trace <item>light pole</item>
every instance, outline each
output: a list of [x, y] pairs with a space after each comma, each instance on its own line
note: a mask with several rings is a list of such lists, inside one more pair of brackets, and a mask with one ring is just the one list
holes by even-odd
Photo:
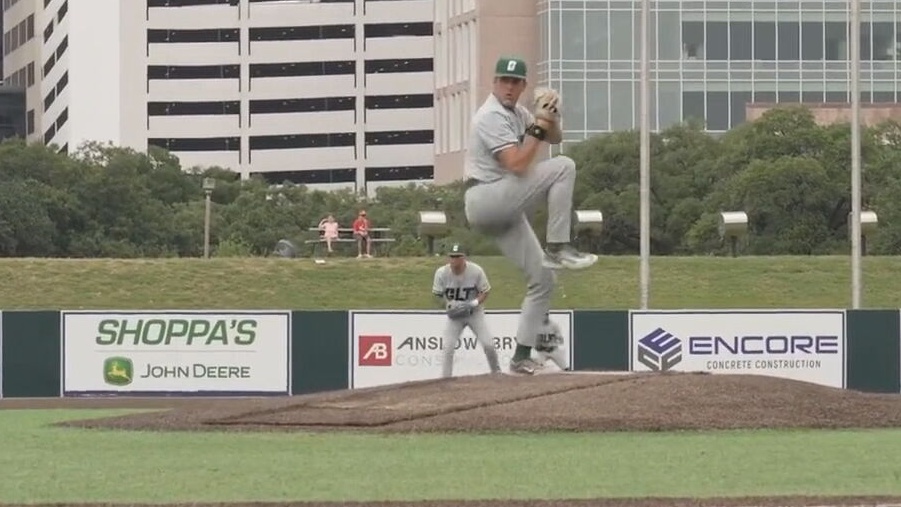
[[649, 144], [650, 140], [649, 87], [649, 22], [650, 0], [642, 0], [641, 4], [640, 27], [640, 161], [639, 175], [640, 183], [639, 189], [640, 195], [640, 305], [641, 309], [647, 309], [649, 304], [650, 272], [650, 158]]
[[851, 253], [852, 309], [859, 309], [861, 304], [861, 164], [860, 115], [860, 98], [859, 83], [860, 61], [860, 0], [850, 0], [850, 92], [851, 114], [851, 225], [850, 231], [852, 249]]
[[211, 194], [215, 187], [215, 179], [211, 178], [204, 178], [203, 181], [202, 187], [205, 194], [205, 207], [204, 230], [204, 258], [209, 259], [210, 241], [211, 204]]

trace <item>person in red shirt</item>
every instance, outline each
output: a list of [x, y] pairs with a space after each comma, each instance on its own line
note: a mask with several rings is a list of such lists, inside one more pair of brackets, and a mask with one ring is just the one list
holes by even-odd
[[[366, 257], [371, 258], [371, 238], [369, 232], [370, 226], [370, 222], [367, 217], [367, 214], [365, 210], [361, 210], [358, 216], [354, 221], [352, 226], [353, 230], [353, 236], [357, 239], [358, 249], [358, 258]], [[364, 255], [362, 246], [365, 241], [366, 247], [366, 251]]]

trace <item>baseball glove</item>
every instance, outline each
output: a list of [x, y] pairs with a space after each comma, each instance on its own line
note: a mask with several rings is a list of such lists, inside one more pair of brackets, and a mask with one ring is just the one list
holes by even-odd
[[474, 307], [471, 303], [467, 302], [455, 301], [447, 304], [446, 309], [447, 316], [452, 319], [457, 319], [464, 318], [472, 314]]
[[536, 119], [543, 120], [547, 122], [555, 124], [559, 122], [560, 118], [560, 113], [559, 109], [561, 105], [561, 99], [557, 91], [550, 88], [543, 87], [535, 88], [534, 97], [534, 115]]

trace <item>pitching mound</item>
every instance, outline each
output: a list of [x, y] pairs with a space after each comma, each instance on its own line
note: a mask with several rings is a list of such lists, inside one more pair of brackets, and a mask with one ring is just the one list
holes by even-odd
[[[688, 374], [597, 374], [563, 373], [532, 376], [475, 376], [274, 399], [260, 398], [174, 401], [170, 410], [64, 423], [69, 426], [139, 430], [293, 431], [340, 430], [391, 432], [588, 431], [646, 431], [782, 428], [852, 428], [901, 427], [901, 395], [880, 395], [830, 388], [813, 384], [760, 376]], [[115, 400], [95, 400], [109, 403]]]

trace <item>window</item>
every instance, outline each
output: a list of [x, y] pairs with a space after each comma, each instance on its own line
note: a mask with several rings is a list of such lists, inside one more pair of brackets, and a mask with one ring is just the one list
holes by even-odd
[[687, 21], [682, 23], [682, 38], [683, 58], [689, 60], [702, 60], [705, 58], [704, 35], [704, 22]]
[[147, 8], [166, 7], [178, 7], [193, 6], [216, 5], [229, 5], [238, 6], [238, 0], [147, 0]]
[[44, 99], [44, 111], [46, 112], [51, 106], [54, 102], [56, 98], [56, 92], [55, 88], [50, 90], [50, 91]]
[[731, 126], [734, 127], [744, 123], [746, 119], [746, 107], [748, 103], [752, 102], [752, 95], [750, 91], [736, 91], [730, 93], [731, 119]]
[[50, 144], [50, 143], [55, 135], [56, 134], [56, 130], [55, 125], [51, 125], [45, 132], [43, 138], [44, 145], [45, 144]]
[[232, 115], [240, 113], [240, 101], [200, 101], [196, 102], [149, 102], [147, 105], [147, 112], [148, 116], [169, 116], [192, 115]]
[[240, 77], [240, 65], [216, 65], [174, 66], [152, 65], [147, 67], [148, 79], [236, 79]]
[[152, 138], [148, 139], [148, 144], [162, 148], [170, 151], [181, 152], [212, 151], [240, 151], [240, 137], [207, 137], [205, 138]]
[[178, 29], [174, 30], [166, 29], [147, 29], [147, 39], [148, 43], [196, 43], [219, 42], [239, 42], [239, 28], [215, 28], [213, 29]]
[[35, 25], [34, 22], [34, 14], [29, 15], [26, 21], [26, 40], [31, 40], [34, 36]]
[[285, 171], [263, 172], [251, 173], [251, 176], [261, 176], [268, 184], [281, 184], [285, 182], [290, 182], [296, 184], [303, 184], [352, 183], [356, 181], [356, 168], [342, 168], [340, 169], [304, 170], [292, 171]]
[[365, 99], [365, 109], [402, 109], [425, 108], [433, 107], [434, 103], [434, 94], [418, 94], [416, 95], [393, 95], [367, 96]]
[[54, 31], [54, 24], [52, 20], [47, 26], [44, 31], [43, 34], [43, 39], [45, 43], [47, 42], [52, 35]]
[[704, 46], [708, 49], [704, 58], [708, 60], [729, 60], [729, 34], [728, 32], [729, 26], [727, 22], [714, 21], [716, 22], [706, 22], [706, 34]]
[[369, 38], [405, 36], [429, 36], [433, 35], [433, 23], [429, 22], [412, 22], [410, 23], [396, 23], [366, 24], [364, 27], [364, 37]]
[[561, 16], [562, 60], [584, 60], [586, 48], [585, 39], [585, 15], [583, 10], [563, 10]]
[[395, 145], [418, 144], [430, 144], [434, 142], [434, 130], [412, 130], [410, 131], [393, 131], [371, 132], [366, 132], [365, 137], [365, 145]]
[[420, 58], [418, 59], [391, 59], [369, 60], [365, 61], [365, 73], [369, 74], [374, 73], [396, 73], [419, 72], [429, 72], [433, 71], [433, 58]]
[[800, 26], [798, 22], [778, 22], [778, 56], [779, 60], [800, 60]]
[[849, 54], [848, 45], [848, 23], [844, 22], [825, 22], [825, 56], [826, 60], [843, 60], [847, 59]]
[[67, 122], [68, 116], [68, 108], [65, 108], [59, 115], [55, 123], [56, 127], [57, 130], [61, 129], [63, 125]]
[[27, 111], [26, 116], [26, 131], [28, 135], [33, 134], [35, 130], [35, 111], [32, 109]]
[[715, 131], [724, 131], [729, 129], [729, 96], [727, 92], [714, 91], [716, 92], [707, 92], [706, 97], [707, 102], [706, 111], [707, 129]]
[[730, 22], [730, 27], [729, 50], [731, 60], [752, 60], [752, 22]]
[[56, 59], [59, 60], [66, 50], [68, 46], [68, 36], [66, 35], [62, 40], [58, 46], [56, 50]]
[[55, 86], [56, 92], [59, 95], [66, 87], [68, 83], [69, 78], [67, 70], [60, 78], [57, 82]]
[[355, 36], [355, 26], [351, 24], [344, 24], [340, 25], [325, 25], [282, 27], [261, 27], [249, 29], [249, 37], [250, 41], [276, 41], [299, 40], [345, 39], [353, 39]]
[[776, 59], [776, 23], [772, 22], [754, 22], [754, 60], [767, 60], [771, 61]]
[[801, 22], [801, 60], [823, 60], [824, 54], [823, 34], [824, 28], [823, 23], [815, 22]]
[[351, 60], [345, 61], [306, 62], [284, 63], [250, 64], [250, 70], [251, 78], [306, 76], [345, 75], [355, 73], [355, 61]]
[[633, 49], [633, 42], [632, 29], [633, 25], [631, 12], [613, 11], [610, 15], [610, 34], [611, 60], [628, 60], [632, 59]]
[[43, 67], [43, 76], [46, 76], [51, 71], [54, 66], [56, 62], [55, 54], [51, 54], [50, 57], [45, 63]]
[[366, 181], [396, 181], [419, 180], [430, 180], [434, 178], [434, 166], [428, 165], [421, 165], [417, 166], [378, 167], [367, 167], [365, 170], [365, 177]]
[[610, 83], [611, 95], [611, 130], [627, 130], [633, 128], [633, 116], [634, 112], [633, 101], [633, 83], [619, 81]]
[[356, 138], [356, 134], [352, 132], [342, 133], [302, 134], [290, 135], [275, 135], [253, 136], [249, 137], [250, 149], [253, 150], [292, 149], [299, 148], [349, 147], [355, 146]]
[[57, 19], [60, 23], [61, 22], [65, 16], [68, 10], [68, 0], [65, 0], [58, 11], [57, 15]]
[[706, 124], [705, 105], [705, 99], [704, 92], [696, 91], [682, 92], [683, 116], [683, 121], [698, 120]]
[[329, 97], [328, 98], [290, 99], [250, 100], [249, 109], [251, 114], [267, 114], [290, 113], [331, 111], [355, 111], [356, 97]]

